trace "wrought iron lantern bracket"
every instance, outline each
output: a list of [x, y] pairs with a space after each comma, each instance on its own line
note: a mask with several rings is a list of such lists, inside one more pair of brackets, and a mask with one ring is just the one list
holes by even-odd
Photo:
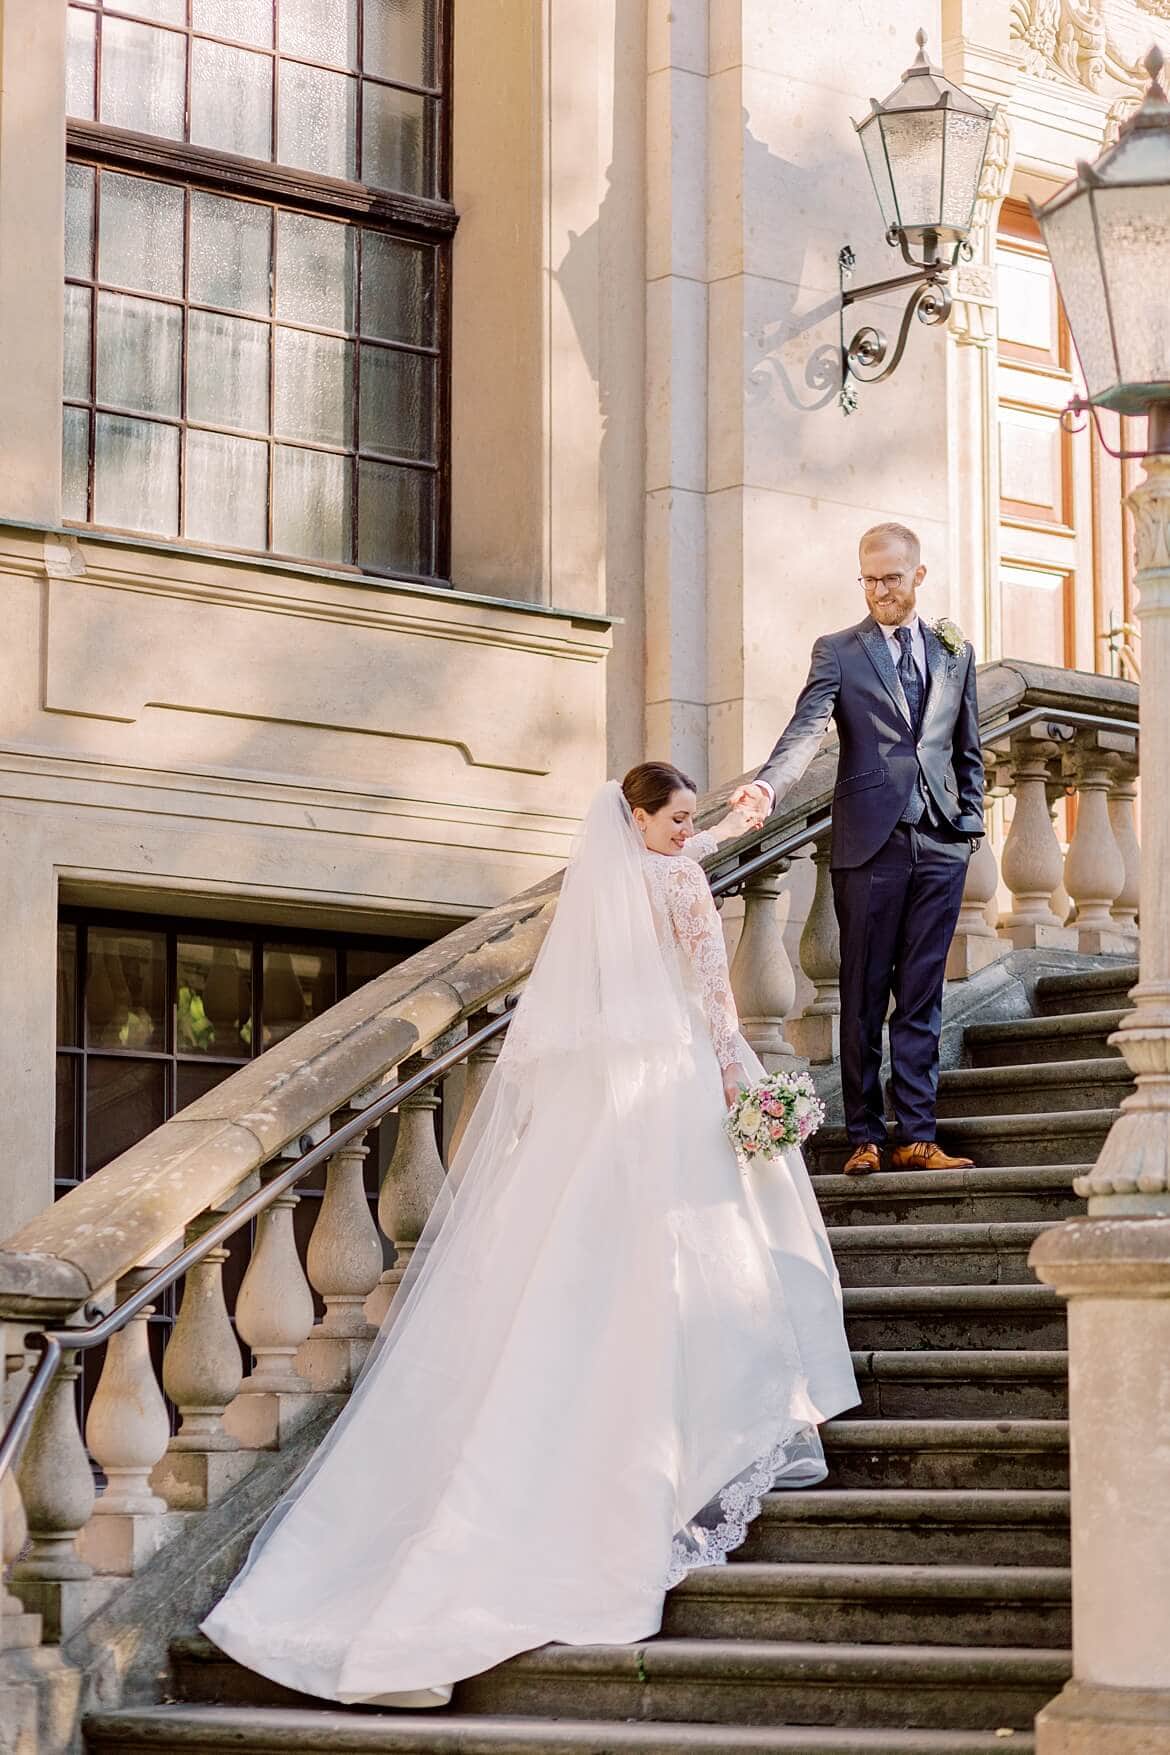
[[[957, 243], [949, 260], [939, 257], [936, 238], [925, 240], [925, 260], [918, 263], [910, 253], [905, 235], [893, 226], [887, 234], [888, 243], [898, 246], [913, 272], [854, 287], [851, 282], [856, 259], [851, 246], [845, 244], [838, 256], [840, 293], [839, 330], [841, 385], [838, 401], [844, 415], [852, 414], [858, 406], [857, 384], [876, 384], [892, 376], [903, 356], [914, 316], [927, 327], [946, 321], [952, 304], [948, 283], [949, 270], [962, 258], [968, 260], [973, 252], [966, 240]], [[892, 351], [886, 333], [870, 323], [862, 326], [847, 340], [847, 312], [854, 303], [886, 296], [908, 288], [909, 292]]]
[[1166, 404], [1152, 405], [1149, 410], [1149, 435], [1145, 445], [1135, 449], [1116, 448], [1110, 444], [1103, 431], [1099, 407], [1090, 399], [1075, 395], [1061, 412], [1060, 427], [1069, 434], [1084, 431], [1087, 424], [1086, 416], [1091, 416], [1099, 442], [1110, 456], [1119, 461], [1141, 460], [1170, 451], [1170, 417]]

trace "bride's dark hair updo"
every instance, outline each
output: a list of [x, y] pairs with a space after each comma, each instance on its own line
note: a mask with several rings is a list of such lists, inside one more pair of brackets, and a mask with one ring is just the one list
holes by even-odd
[[622, 792], [631, 811], [639, 807], [652, 816], [665, 807], [676, 792], [684, 790], [697, 794], [697, 784], [674, 765], [661, 762], [648, 762], [637, 765], [628, 772], [622, 783]]

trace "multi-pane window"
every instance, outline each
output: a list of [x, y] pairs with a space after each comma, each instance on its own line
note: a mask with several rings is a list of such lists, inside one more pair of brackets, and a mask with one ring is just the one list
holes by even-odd
[[329, 934], [306, 938], [206, 922], [182, 926], [162, 920], [68, 912], [58, 931], [57, 1027], [56, 1188], [63, 1194], [237, 1069], [418, 948], [407, 941], [345, 940]]
[[67, 520], [211, 545], [426, 578], [444, 570], [446, 246], [454, 216], [438, 195], [444, 177], [439, 0], [136, 0], [121, 5], [70, 5], [69, 134], [63, 498]]
[[68, 114], [136, 132], [389, 189], [430, 196], [439, 194], [440, 91], [436, 9], [429, 0], [279, 0], [106, 0], [105, 4], [69, 5]]

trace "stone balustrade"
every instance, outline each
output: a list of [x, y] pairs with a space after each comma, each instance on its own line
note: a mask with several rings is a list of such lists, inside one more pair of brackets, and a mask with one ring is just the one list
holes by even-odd
[[[54, 1379], [0, 1502], [9, 1584], [0, 1594], [0, 1648], [59, 1641], [269, 1454], [285, 1448], [312, 1414], [338, 1408], [351, 1387], [418, 1240], [446, 1172], [437, 1123], [442, 1091], [429, 1087], [404, 1100], [395, 1116], [396, 1139], [373, 1214], [363, 1168], [378, 1139], [378, 1124], [339, 1147], [327, 1161], [325, 1190], [303, 1260], [294, 1237], [295, 1190], [283, 1192], [257, 1218], [248, 1266], [232, 1308], [224, 1294], [225, 1248], [213, 1248], [188, 1270], [159, 1375], [149, 1344], [148, 1310], [138, 1314], [110, 1341], [83, 1433], [78, 1424], [75, 1354]], [[473, 1033], [526, 978], [555, 904], [555, 882], [453, 932], [307, 1025], [91, 1178], [0, 1247], [0, 1326], [7, 1322], [6, 1369], [14, 1387], [29, 1367], [23, 1336], [29, 1326], [92, 1322], [94, 1305], [122, 1296], [341, 1119], [363, 1112], [393, 1080], [403, 1081], [462, 1033]], [[1010, 724], [1035, 707], [1045, 716], [986, 743], [994, 833], [972, 859], [949, 974], [967, 980], [1013, 949], [1063, 948], [1131, 954], [1137, 927], [1136, 689], [1126, 682], [997, 664], [980, 675], [983, 722]], [[732, 976], [746, 1036], [770, 1067], [833, 1061], [839, 1045], [838, 945], [825, 835], [806, 836], [830, 805], [836, 763], [827, 749], [754, 843], [785, 849], [773, 867], [748, 880]], [[458, 1110], [448, 1130], [456, 1146], [465, 1135], [501, 1043], [497, 1036], [459, 1070]], [[799, 938], [787, 915], [791, 865], [813, 895]], [[1072, 798], [1072, 838], [1062, 850], [1050, 806]], [[713, 863], [716, 882], [745, 851], [726, 846]], [[814, 994], [797, 1015], [797, 962]], [[1077, 714], [1117, 721], [1118, 727], [1078, 724]], [[703, 814], [719, 814], [718, 794]]]

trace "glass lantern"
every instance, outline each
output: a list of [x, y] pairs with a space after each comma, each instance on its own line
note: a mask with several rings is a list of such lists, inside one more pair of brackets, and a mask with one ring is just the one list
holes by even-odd
[[1170, 103], [1158, 79], [1164, 57], [1154, 49], [1146, 61], [1152, 82], [1142, 104], [1122, 129], [1119, 139], [1092, 164], [1079, 163], [1076, 176], [1043, 207], [1032, 206], [1052, 262], [1091, 403], [1129, 415], [1146, 415], [1152, 404], [1170, 400]]
[[927, 59], [925, 32], [917, 32], [918, 55], [897, 89], [881, 103], [871, 99], [871, 113], [856, 125], [887, 229], [904, 243], [932, 239], [957, 246], [970, 231], [994, 113], [951, 82]]

